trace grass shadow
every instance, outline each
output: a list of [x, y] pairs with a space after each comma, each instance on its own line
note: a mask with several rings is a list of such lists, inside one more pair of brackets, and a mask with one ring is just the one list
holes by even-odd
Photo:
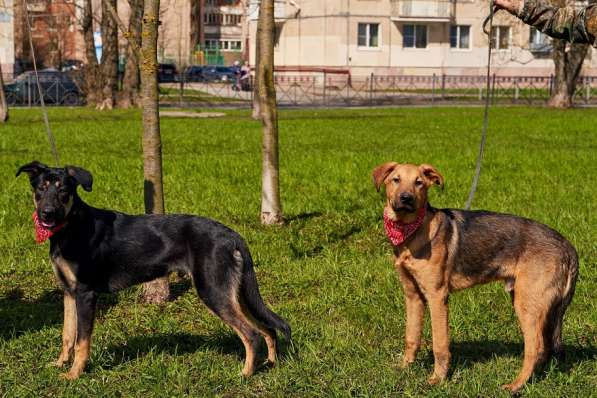
[[341, 231], [334, 231], [329, 234], [326, 241], [321, 244], [316, 244], [310, 247], [301, 247], [292, 243], [290, 245], [291, 254], [293, 259], [297, 259], [314, 257], [320, 254], [325, 248], [341, 242], [362, 231], [362, 227], [354, 225], [347, 230]]
[[193, 288], [192, 282], [190, 277], [185, 274], [181, 275], [178, 275], [175, 281], [171, 281], [169, 285], [170, 287], [170, 292], [169, 301], [176, 301], [179, 297], [183, 296], [186, 292]]
[[23, 292], [19, 287], [6, 293], [4, 297], [0, 298], [0, 340], [8, 340], [17, 338], [24, 334], [37, 331], [49, 326], [54, 326], [61, 323], [63, 314], [62, 292], [57, 289], [44, 292], [39, 298], [32, 300], [25, 299]]
[[[56, 289], [45, 291], [39, 298], [31, 300], [25, 299], [23, 291], [19, 288], [7, 292], [4, 297], [0, 298], [0, 340], [8, 340], [18, 338], [22, 335], [31, 332], [35, 332], [47, 327], [62, 325], [63, 321], [63, 293], [61, 289]], [[118, 299], [116, 295], [112, 294], [106, 295], [102, 294], [99, 298], [97, 308], [97, 316], [101, 316], [101, 314], [109, 308], [118, 303]]]
[[[171, 355], [178, 355], [192, 353], [201, 350], [207, 350], [216, 352], [227, 355], [235, 355], [239, 361], [244, 361], [245, 352], [243, 344], [236, 334], [232, 332], [219, 332], [207, 335], [195, 335], [187, 333], [162, 333], [149, 336], [135, 336], [128, 338], [125, 344], [121, 345], [108, 347], [108, 351], [114, 356], [115, 360], [113, 364], [108, 364], [106, 368], [113, 368], [134, 360], [151, 352], [164, 353]], [[294, 346], [290, 348], [288, 342], [285, 341], [279, 345], [278, 359], [282, 360], [288, 356], [287, 349], [295, 350]], [[258, 363], [266, 359], [267, 351], [264, 341], [262, 341], [258, 355]]]
[[[474, 364], [487, 362], [492, 360], [496, 357], [509, 356], [519, 359], [521, 367], [523, 357], [524, 347], [522, 342], [507, 342], [492, 340], [494, 341], [468, 341], [452, 342], [451, 347], [452, 357], [454, 361], [451, 369], [460, 368], [470, 368]], [[555, 361], [554, 369], [566, 373], [581, 362], [597, 359], [597, 347], [581, 347], [569, 345], [564, 345], [564, 353], [557, 358], [551, 357], [544, 366], [544, 369], [550, 366], [550, 362]], [[542, 379], [541, 372], [536, 372], [536, 377]], [[428, 360], [433, 362], [433, 354], [430, 353]]]

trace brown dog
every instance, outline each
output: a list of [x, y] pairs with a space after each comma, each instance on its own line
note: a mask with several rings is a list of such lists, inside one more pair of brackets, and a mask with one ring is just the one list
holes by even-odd
[[468, 211], [449, 209], [435, 209], [428, 204], [427, 195], [428, 188], [435, 184], [443, 187], [444, 179], [433, 166], [425, 165], [400, 164], [391, 161], [373, 169], [373, 180], [378, 191], [385, 184], [387, 200], [384, 212], [384, 223], [388, 236], [392, 242], [395, 258], [395, 265], [404, 289], [407, 317], [403, 366], [407, 366], [414, 361], [421, 342], [421, 333], [426, 302], [430, 308], [434, 358], [434, 370], [429, 380], [430, 385], [446, 379], [450, 361], [448, 315], [448, 296], [451, 291], [467, 288], [479, 284], [499, 280], [503, 281], [511, 296], [524, 338], [524, 359], [522, 368], [514, 381], [503, 387], [513, 392], [518, 391], [529, 378], [537, 365], [543, 362], [552, 354], [560, 354], [562, 349], [561, 335], [563, 315], [572, 298], [578, 273], [578, 258], [574, 247], [556, 231], [534, 221], [514, 216], [481, 211]]

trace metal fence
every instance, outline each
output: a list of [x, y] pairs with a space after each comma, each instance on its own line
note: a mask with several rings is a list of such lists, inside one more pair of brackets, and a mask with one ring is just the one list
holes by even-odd
[[[544, 105], [553, 92], [555, 80], [553, 76], [491, 76], [489, 94], [486, 89], [486, 76], [434, 75], [380, 75], [358, 76], [331, 74], [310, 74], [300, 75], [278, 74], [275, 78], [277, 101], [280, 106], [313, 107], [457, 104], [482, 104], [488, 94], [494, 103]], [[250, 107], [253, 100], [253, 78], [240, 83], [235, 80], [187, 82], [181, 79], [160, 84], [160, 103], [165, 106], [180, 107]], [[40, 76], [45, 102], [50, 105], [84, 105], [84, 94], [75, 83], [76, 79], [67, 79], [64, 75]], [[9, 104], [13, 106], [35, 106], [41, 104], [34, 75], [22, 75], [14, 80], [5, 79], [5, 91]], [[580, 104], [597, 104], [597, 76], [585, 76], [579, 78], [575, 94], [575, 103]]]
[[[485, 76], [440, 75], [379, 75], [361, 76], [339, 75], [280, 75], [275, 76], [275, 81], [278, 104], [282, 106], [370, 106], [403, 105], [464, 104], [481, 104], [488, 93], [493, 103], [512, 104], [545, 104], [550, 97], [554, 88], [555, 78], [551, 76], [490, 76], [490, 93], [486, 91], [487, 81]], [[250, 106], [253, 99], [252, 78], [248, 83], [241, 85], [234, 81], [224, 82], [188, 82], [164, 83], [160, 85], [161, 104], [180, 107], [231, 106]], [[579, 78], [575, 94], [575, 103], [590, 104], [597, 104], [597, 76], [585, 76]]]
[[[45, 104], [52, 106], [76, 106], [84, 104], [84, 97], [83, 92], [70, 74], [54, 71], [46, 71], [39, 71], [39, 81]], [[35, 75], [31, 72], [27, 72], [14, 79], [9, 75], [3, 75], [4, 85], [4, 90], [7, 102], [9, 106], [37, 106], [41, 104], [41, 96], [40, 96]]]

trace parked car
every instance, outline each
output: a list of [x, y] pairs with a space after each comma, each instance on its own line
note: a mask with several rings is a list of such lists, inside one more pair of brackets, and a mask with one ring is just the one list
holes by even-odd
[[203, 69], [205, 69], [201, 66], [196, 65], [192, 65], [187, 67], [184, 71], [183, 76], [185, 82], [201, 82], [205, 80], [203, 76]]
[[235, 69], [231, 67], [219, 66], [206, 66], [203, 71], [203, 76], [206, 81], [232, 82], [237, 78]]
[[161, 82], [169, 83], [177, 81], [177, 72], [175, 64], [159, 64], [158, 69], [158, 82], [163, 83]]
[[[46, 69], [38, 72], [40, 84], [44, 95], [44, 102], [52, 104], [60, 104], [72, 106], [82, 104], [82, 95], [81, 91], [77, 85], [68, 74], [52, 69]], [[4, 86], [7, 103], [10, 105], [23, 104], [36, 104], [40, 102], [35, 74], [32, 70], [18, 76], [15, 81]]]
[[83, 67], [83, 62], [79, 60], [69, 59], [62, 61], [62, 64], [61, 71], [66, 72], [68, 71], [79, 70]]

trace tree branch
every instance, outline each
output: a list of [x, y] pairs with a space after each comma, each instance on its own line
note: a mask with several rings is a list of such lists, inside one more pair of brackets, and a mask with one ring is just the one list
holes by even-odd
[[131, 39], [131, 32], [127, 28], [123, 22], [118, 15], [116, 9], [106, 0], [102, 0], [102, 2], [108, 11], [110, 16], [122, 32], [123, 36], [128, 42], [133, 50], [133, 52], [138, 61], [141, 57], [141, 51], [140, 44]]

